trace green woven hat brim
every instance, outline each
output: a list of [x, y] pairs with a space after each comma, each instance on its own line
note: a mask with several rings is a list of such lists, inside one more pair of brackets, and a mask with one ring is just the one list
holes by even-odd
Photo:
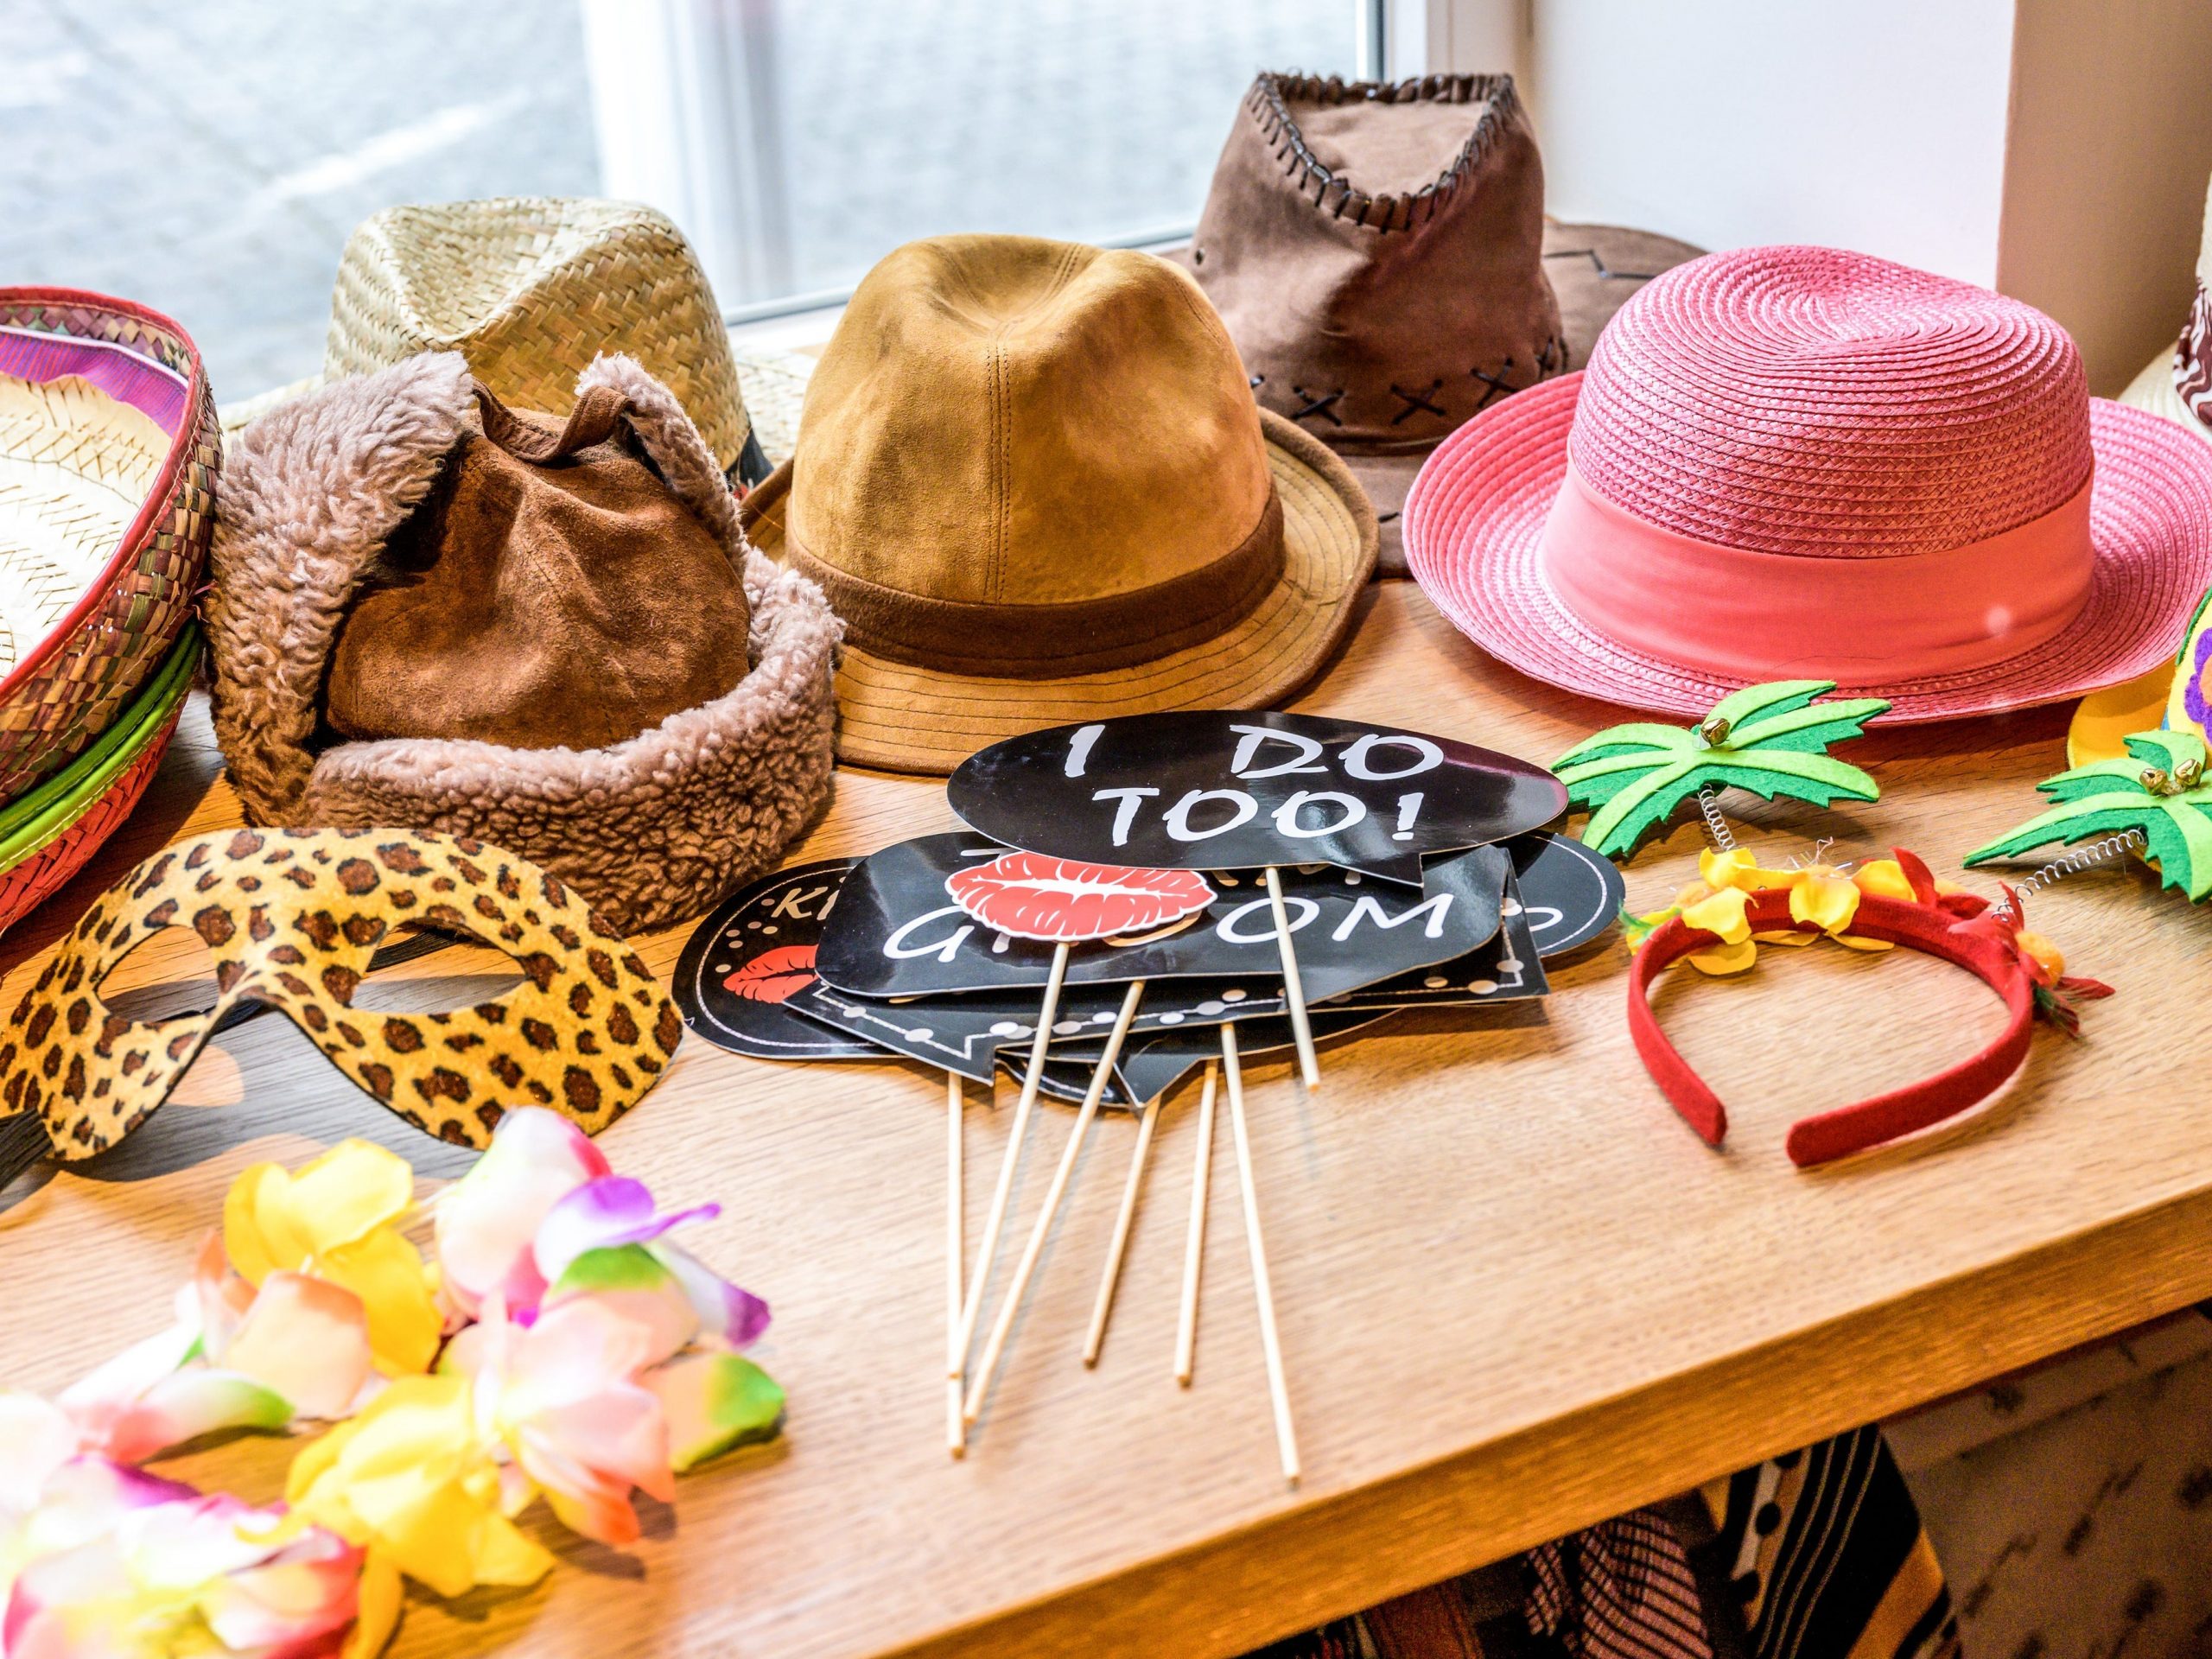
[[118, 719], [67, 767], [0, 809], [0, 872], [3, 872], [50, 845], [106, 792], [161, 732], [188, 693], [202, 645], [198, 625], [188, 622], [168, 658]]

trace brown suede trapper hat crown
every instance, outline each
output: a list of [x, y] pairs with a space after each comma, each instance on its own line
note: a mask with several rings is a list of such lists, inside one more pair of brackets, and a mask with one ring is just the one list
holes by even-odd
[[346, 739], [441, 738], [535, 748], [607, 747], [728, 693], [747, 672], [748, 604], [738, 569], [715, 535], [662, 481], [625, 420], [623, 393], [602, 385], [578, 402], [564, 426], [537, 413], [511, 411], [475, 383], [481, 431], [464, 432], [425, 499], [394, 532], [335, 635], [324, 707], [328, 726]]
[[582, 375], [567, 421], [507, 409], [474, 380], [459, 353], [433, 353], [311, 392], [247, 426], [231, 451], [207, 606], [216, 732], [246, 816], [255, 823], [345, 830], [397, 826], [480, 837], [568, 878], [619, 931], [652, 926], [695, 912], [774, 859], [821, 803], [831, 764], [831, 671], [839, 626], [817, 588], [748, 549], [721, 469], [671, 395], [627, 358], [601, 359]]
[[745, 522], [758, 547], [818, 581], [851, 629], [838, 678], [840, 755], [857, 763], [941, 773], [999, 738], [1064, 721], [1170, 709], [1263, 706], [1310, 677], [1341, 635], [1375, 556], [1375, 522], [1356, 484], [1327, 448], [1252, 400], [1233, 345], [1192, 279], [1154, 256], [1024, 238], [968, 235], [912, 244], [882, 260], [858, 288], [810, 381], [796, 453], [746, 500]]
[[1494, 401], [1567, 369], [1640, 282], [1698, 251], [1653, 237], [1624, 248], [1605, 227], [1556, 227], [1548, 247], [1541, 157], [1510, 75], [1440, 74], [1394, 84], [1261, 73], [1241, 105], [1185, 261], [1220, 313], [1249, 372], [1255, 397], [1345, 455], [1385, 519], [1384, 574], [1403, 575], [1395, 520], [1419, 461], [1464, 420]]

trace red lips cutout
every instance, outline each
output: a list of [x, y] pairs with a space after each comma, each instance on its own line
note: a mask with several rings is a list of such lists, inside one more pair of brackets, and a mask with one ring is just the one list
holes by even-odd
[[817, 947], [811, 944], [775, 947], [738, 966], [723, 982], [725, 988], [740, 999], [780, 1005], [813, 981]]
[[1074, 942], [1148, 930], [1204, 908], [1215, 896], [1209, 884], [1194, 871], [1135, 868], [1064, 860], [1018, 851], [947, 877], [946, 888], [963, 910], [988, 925], [1011, 936], [1055, 942]]

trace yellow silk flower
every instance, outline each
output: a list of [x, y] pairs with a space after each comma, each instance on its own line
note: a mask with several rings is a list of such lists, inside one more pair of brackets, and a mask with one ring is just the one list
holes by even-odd
[[503, 1481], [500, 1468], [478, 1432], [467, 1376], [448, 1373], [400, 1378], [361, 1412], [301, 1449], [289, 1475], [286, 1497], [295, 1513], [367, 1549], [372, 1580], [395, 1570], [449, 1598], [480, 1585], [524, 1586], [537, 1582], [552, 1566], [552, 1556], [518, 1530], [509, 1518], [535, 1495], [527, 1482]]
[[[1847, 936], [1863, 893], [1912, 902], [1916, 896], [1901, 867], [1895, 859], [1873, 861], [1848, 874], [1827, 864], [1779, 870], [1761, 868], [1750, 852], [1738, 848], [1725, 853], [1704, 852], [1700, 856], [1700, 879], [1682, 888], [1673, 910], [1688, 926], [1715, 935], [1720, 946], [1691, 955], [1691, 964], [1711, 976], [1747, 971], [1756, 963], [1758, 942], [1803, 945], [1825, 936], [1853, 949], [1877, 951], [1892, 949], [1889, 942]], [[1820, 928], [1818, 934], [1778, 930], [1752, 935], [1746, 910], [1754, 892], [1788, 890], [1792, 919]]]
[[365, 1141], [349, 1140], [293, 1173], [274, 1162], [251, 1166], [235, 1180], [225, 1201], [224, 1249], [233, 1269], [257, 1287], [276, 1271], [297, 1272], [342, 1287], [358, 1297], [365, 1311], [372, 1351], [378, 1370], [397, 1376], [425, 1371], [437, 1351], [442, 1322], [428, 1270], [418, 1250], [398, 1230], [412, 1203], [413, 1174], [404, 1160]]

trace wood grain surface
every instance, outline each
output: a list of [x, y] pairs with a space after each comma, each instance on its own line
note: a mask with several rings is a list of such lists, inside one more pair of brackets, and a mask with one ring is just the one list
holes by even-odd
[[[1719, 1154], [1697, 1142], [1650, 1087], [1626, 1042], [1618, 940], [1560, 969], [1543, 1007], [1407, 1017], [1323, 1053], [1323, 1090], [1308, 1096], [1279, 1062], [1249, 1071], [1255, 1160], [1306, 1479], [1290, 1491], [1278, 1475], [1235, 1184], [1217, 1158], [1194, 1387], [1179, 1390], [1172, 1371], [1198, 1084], [1167, 1102], [1100, 1366], [1078, 1356], [1135, 1126], [1116, 1115], [1093, 1135], [964, 1463], [944, 1453], [944, 1087], [910, 1065], [774, 1066], [688, 1041], [661, 1086], [604, 1138], [611, 1156], [670, 1202], [722, 1201], [694, 1244], [777, 1310], [760, 1357], [790, 1390], [787, 1435], [688, 1478], [632, 1553], [580, 1544], [533, 1517], [563, 1564], [537, 1589], [410, 1604], [399, 1655], [1229, 1654], [2212, 1294], [2212, 1127], [2198, 1065], [2212, 1001], [2212, 917], [2118, 866], [2075, 876], [2031, 905], [2031, 918], [2119, 995], [2089, 1008], [2082, 1042], [2041, 1031], [2027, 1071], [1989, 1108], [1918, 1141], [1809, 1174], [1788, 1165], [1781, 1140], [1791, 1118], [1934, 1071], [2000, 1027], [2000, 1004], [1973, 978], [1915, 955], [1775, 950], [1743, 980], [1663, 984], [1667, 1026], [1732, 1105], [1732, 1144]], [[52, 1389], [157, 1325], [229, 1179], [245, 1166], [365, 1134], [446, 1179], [465, 1160], [381, 1113], [273, 1014], [229, 1033], [162, 1114], [103, 1161], [19, 1182], [1, 1219], [0, 1382]], [[1846, 813], [1728, 798], [1740, 832], [1772, 863], [1834, 836], [1840, 857], [1906, 844], [1954, 876], [1960, 854], [2036, 810], [2031, 783], [2063, 766], [2063, 712], [1872, 736], [1847, 752], [1878, 776], [1885, 798]], [[1373, 589], [1356, 636], [1298, 708], [1413, 726], [1546, 760], [1619, 714], [1536, 687], [1483, 658], [1404, 583]], [[143, 810], [86, 875], [0, 944], [7, 994], [105, 883], [176, 834], [237, 821], [197, 709]], [[863, 850], [950, 824], [938, 782], [841, 772], [832, 808], [794, 859]], [[289, 1446], [245, 1440], [166, 1465], [258, 1500], [278, 1491]], [[1687, 824], [1628, 870], [1631, 902], [1655, 906], [1692, 872], [1699, 832]], [[970, 1095], [967, 1214], [973, 1251], [1011, 1097], [992, 1114]], [[419, 963], [376, 995], [460, 1001], [497, 963]], [[1071, 1120], [1046, 1110], [1022, 1171], [1010, 1236], [1026, 1230]], [[156, 944], [118, 975], [185, 1007], [192, 952]], [[683, 944], [680, 929], [641, 942], [664, 974]]]

